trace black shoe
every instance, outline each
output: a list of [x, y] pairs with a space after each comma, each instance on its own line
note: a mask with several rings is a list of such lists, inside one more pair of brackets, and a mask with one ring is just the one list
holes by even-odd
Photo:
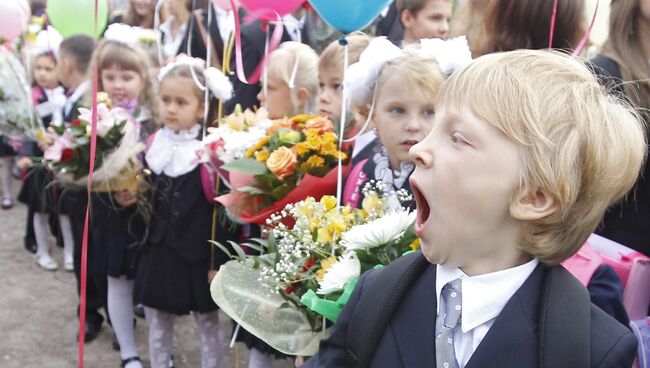
[[135, 356], [133, 357], [132, 357], [125, 359], [122, 360], [122, 364], [121, 367], [124, 368], [128, 363], [136, 361], [141, 361], [139, 357]]
[[[94, 340], [98, 335], [101, 329], [101, 322], [99, 323], [95, 323], [87, 321], [85, 322], [84, 331], [84, 341], [86, 342], [90, 342]], [[78, 339], [78, 334], [77, 336], [77, 341]]]
[[143, 319], [145, 318], [144, 305], [139, 303], [135, 305], [133, 309], [136, 316]]

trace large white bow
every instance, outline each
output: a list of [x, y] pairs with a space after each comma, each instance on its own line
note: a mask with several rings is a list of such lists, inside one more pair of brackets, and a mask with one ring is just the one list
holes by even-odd
[[183, 130], [177, 133], [168, 128], [162, 128], [155, 136], [152, 144], [145, 156], [149, 169], [159, 176], [162, 173], [170, 177], [177, 177], [188, 173], [193, 170], [199, 163], [196, 153], [202, 144], [197, 138], [201, 128], [198, 124], [188, 130]]

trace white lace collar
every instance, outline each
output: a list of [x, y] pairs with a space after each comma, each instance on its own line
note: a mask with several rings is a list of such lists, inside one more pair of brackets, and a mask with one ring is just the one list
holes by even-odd
[[184, 129], [177, 133], [170, 129], [165, 127], [161, 128], [155, 136], [150, 148], [146, 153], [145, 158], [149, 168], [157, 175], [163, 173], [167, 176], [172, 177], [177, 177], [189, 173], [197, 167], [199, 162], [196, 152], [199, 148], [201, 143], [197, 138], [201, 128], [199, 123], [190, 129]]

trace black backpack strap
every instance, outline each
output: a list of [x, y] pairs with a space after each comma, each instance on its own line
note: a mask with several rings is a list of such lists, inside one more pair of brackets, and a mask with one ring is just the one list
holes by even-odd
[[420, 251], [400, 258], [378, 272], [374, 280], [366, 285], [351, 318], [346, 335], [346, 343], [348, 350], [357, 360], [359, 367], [368, 367], [377, 346], [390, 319], [412, 284], [430, 264]]
[[545, 269], [544, 279], [538, 326], [538, 367], [569, 368], [586, 368], [590, 366], [591, 305], [590, 297], [586, 288], [575, 279], [564, 267], [556, 266]]

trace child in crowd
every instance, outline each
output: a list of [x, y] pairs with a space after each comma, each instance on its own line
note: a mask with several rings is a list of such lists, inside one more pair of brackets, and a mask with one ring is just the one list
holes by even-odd
[[406, 45], [418, 42], [420, 39], [437, 38], [446, 39], [449, 31], [449, 23], [452, 13], [453, 4], [452, 0], [395, 0], [400, 21], [404, 29], [404, 35], [403, 44]]
[[318, 56], [309, 46], [296, 42], [290, 41], [282, 43], [278, 49], [272, 52], [269, 58], [266, 82], [257, 96], [261, 106], [267, 109], [269, 119], [278, 119], [304, 113], [308, 113], [312, 111], [318, 88]]
[[598, 225], [607, 207], [625, 195], [636, 181], [646, 155], [646, 143], [642, 119], [621, 101], [609, 96], [582, 62], [554, 52], [522, 50], [483, 56], [444, 83], [436, 103], [436, 117], [431, 133], [409, 152], [417, 167], [411, 179], [417, 205], [416, 231], [423, 251], [404, 257], [385, 268], [364, 273], [333, 329], [331, 337], [322, 342], [318, 355], [306, 363], [310, 367], [344, 367], [367, 365], [378, 367], [436, 366], [441, 367], [536, 367], [541, 364], [551, 367], [630, 367], [636, 354], [636, 339], [630, 330], [590, 303], [588, 291], [558, 263], [574, 254]]
[[[136, 245], [143, 241], [146, 229], [144, 220], [136, 206], [137, 194], [126, 190], [118, 192], [93, 194], [93, 221], [92, 244], [89, 255], [89, 266], [90, 272], [107, 275], [107, 303], [112, 326], [119, 344], [122, 363], [125, 368], [142, 368], [134, 340], [133, 281], [136, 270]], [[107, 93], [115, 107], [122, 107], [131, 113], [139, 124], [140, 139], [144, 142], [155, 129], [153, 116], [156, 111], [153, 107], [155, 96], [153, 81], [150, 75], [149, 57], [136, 43], [137, 35], [128, 34], [129, 29], [122, 26], [114, 29], [112, 25], [105, 33], [105, 38], [95, 50], [94, 58], [99, 72], [98, 89]]]
[[[196, 160], [196, 152], [200, 145], [202, 122], [204, 114], [203, 92], [194, 82], [191, 67], [198, 81], [205, 86], [202, 60], [188, 58], [172, 63], [161, 70], [159, 96], [159, 114], [163, 127], [152, 136], [145, 158], [147, 166], [152, 172], [152, 217], [136, 280], [136, 299], [144, 305], [146, 318], [149, 325], [149, 349], [152, 368], [169, 368], [173, 345], [174, 324], [177, 316], [193, 313], [198, 327], [201, 349], [201, 367], [214, 368], [219, 366], [222, 350], [217, 308], [210, 294], [208, 276], [212, 261], [216, 267], [226, 262], [228, 258], [222, 251], [218, 251], [213, 261], [209, 242], [211, 238], [214, 201], [214, 185], [201, 182], [211, 174]], [[238, 239], [238, 233], [218, 224], [216, 241], [224, 244]], [[224, 83], [230, 84], [226, 77], [222, 75]]]
[[[319, 90], [316, 100], [315, 113], [326, 116], [337, 126], [341, 125], [340, 124], [342, 109], [342, 89], [344, 69], [344, 48], [338, 40], [332, 42], [324, 49], [319, 58], [318, 67]], [[361, 54], [369, 44], [371, 37], [361, 34], [354, 34], [346, 37], [348, 52], [348, 63], [352, 64], [357, 62]], [[358, 125], [360, 119], [355, 111], [351, 111], [346, 118], [346, 130], [344, 137], [349, 138], [358, 133], [363, 127]], [[362, 135], [354, 141], [354, 146], [353, 157], [375, 138], [375, 134], [370, 128], [367, 133]]]
[[[50, 223], [50, 216], [58, 215], [58, 222], [54, 221], [55, 226], [60, 224], [61, 233], [64, 246], [64, 270], [73, 271], [73, 254], [74, 242], [69, 217], [63, 212], [59, 211], [57, 198], [59, 189], [53, 182], [52, 173], [42, 166], [37, 166], [30, 168], [17, 199], [28, 206], [28, 220], [32, 223], [36, 246], [37, 264], [45, 270], [56, 270], [58, 266], [57, 262], [50, 256], [48, 227]], [[32, 97], [35, 108], [45, 128], [54, 125], [60, 126], [63, 122], [63, 106], [66, 100], [64, 87], [60, 85], [56, 71], [57, 62], [54, 53], [58, 48], [60, 41], [59, 36], [51, 31], [42, 31], [38, 34], [35, 46], [32, 50], [33, 55], [33, 78]], [[25, 142], [25, 155], [30, 156], [42, 156], [41, 150], [32, 142]]]
[[[82, 106], [83, 98], [88, 91], [90, 84], [86, 79], [87, 72], [96, 42], [91, 37], [84, 35], [74, 35], [64, 39], [60, 44], [57, 63], [57, 74], [60, 81], [68, 91], [68, 97], [63, 108], [63, 122], [71, 122], [79, 116], [78, 108]], [[60, 210], [69, 215], [74, 243], [73, 259], [74, 263], [74, 272], [77, 283], [77, 291], [80, 292], [80, 271], [83, 230], [87, 204], [87, 191], [81, 188], [72, 187], [61, 190], [59, 202]], [[105, 307], [106, 289], [106, 275], [89, 274], [86, 286], [86, 306], [85, 341], [89, 342], [95, 339], [105, 318], [98, 312], [100, 308]]]
[[365, 183], [371, 180], [381, 181], [385, 186], [392, 207], [400, 207], [396, 196], [389, 193], [402, 189], [410, 190], [408, 179], [415, 166], [408, 154], [410, 148], [421, 141], [430, 131], [434, 116], [434, 106], [438, 90], [444, 79], [436, 59], [423, 51], [410, 50], [402, 51], [383, 37], [374, 39], [362, 54], [359, 62], [349, 67], [345, 85], [352, 104], [369, 110], [378, 139], [377, 143], [368, 145], [371, 149], [362, 159], [353, 161], [354, 166], [347, 179], [344, 187], [343, 202], [355, 207], [361, 207], [363, 197], [362, 190]]

